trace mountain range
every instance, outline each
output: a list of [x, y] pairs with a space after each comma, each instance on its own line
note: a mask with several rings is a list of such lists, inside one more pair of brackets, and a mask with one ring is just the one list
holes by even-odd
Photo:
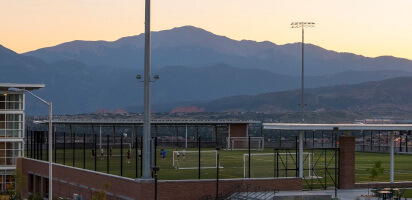
[[[412, 77], [399, 77], [380, 81], [375, 81], [351, 85], [343, 85], [324, 87], [309, 89], [305, 90], [305, 103], [307, 112], [342, 111], [362, 112], [381, 111], [392, 111], [397, 110], [411, 112], [412, 108]], [[282, 112], [299, 111], [301, 107], [298, 106], [300, 98], [300, 90], [291, 90], [287, 91], [268, 93], [256, 95], [241, 95], [223, 98], [205, 103], [193, 104], [201, 108], [208, 112]]]
[[[188, 105], [187, 102], [206, 102], [225, 97], [237, 95], [254, 95], [279, 91], [293, 90], [300, 88], [301, 53], [299, 43], [279, 45], [269, 42], [258, 42], [246, 40], [238, 41], [211, 33], [202, 29], [190, 26], [176, 28], [152, 33], [152, 74], [159, 74], [161, 78], [152, 84], [152, 103], [160, 107], [168, 105]], [[0, 45], [0, 67], [3, 73], [0, 74], [0, 82], [31, 83], [45, 83], [47, 87], [35, 93], [49, 100], [53, 100], [55, 114], [75, 114], [92, 112], [100, 108], [111, 109], [142, 105], [143, 84], [134, 78], [143, 71], [143, 34], [136, 36], [126, 37], [112, 42], [102, 41], [74, 41], [21, 54], [16, 53]], [[308, 43], [305, 48], [305, 87], [311, 88], [344, 84], [356, 84], [371, 81], [377, 81], [396, 77], [412, 75], [412, 61], [388, 56], [370, 58], [349, 53], [340, 53], [324, 49]], [[28, 98], [27, 114], [44, 114], [43, 108], [35, 101]], [[215, 110], [205, 105], [206, 110]]]

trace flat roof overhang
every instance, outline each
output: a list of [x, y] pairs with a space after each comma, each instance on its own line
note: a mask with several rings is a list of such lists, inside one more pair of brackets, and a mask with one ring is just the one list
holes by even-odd
[[306, 130], [310, 131], [317, 130], [326, 130], [331, 131], [335, 130], [352, 131], [361, 131], [365, 130], [372, 131], [407, 131], [412, 130], [412, 124], [312, 124], [292, 123], [263, 123], [263, 129], [278, 130], [304, 131]]
[[17, 88], [27, 90], [37, 90], [45, 87], [45, 84], [27, 84], [9, 83], [0, 83], [0, 91], [8, 91], [10, 87], [11, 88]]
[[[192, 125], [207, 125], [228, 124], [258, 124], [262, 122], [249, 120], [244, 121], [224, 120], [151, 120], [151, 124], [158, 125], [187, 125], [185, 124]], [[80, 121], [74, 120], [53, 120], [52, 122], [53, 124], [70, 125], [138, 125], [143, 124], [143, 120], [78, 120]], [[49, 123], [48, 119], [43, 121], [34, 121], [34, 123], [41, 124], [47, 124]]]

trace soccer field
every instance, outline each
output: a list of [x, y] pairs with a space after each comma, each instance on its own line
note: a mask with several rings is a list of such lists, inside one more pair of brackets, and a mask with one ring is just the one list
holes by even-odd
[[[57, 163], [80, 168], [85, 168], [91, 170], [95, 170], [95, 161], [97, 171], [117, 175], [121, 175], [121, 168], [125, 177], [135, 178], [140, 176], [141, 163], [139, 158], [137, 165], [137, 171], [138, 175], [136, 177], [136, 156], [135, 149], [132, 148], [132, 157], [129, 164], [126, 161], [126, 153], [128, 148], [123, 148], [123, 156], [120, 156], [120, 149], [113, 149], [112, 157], [107, 158], [107, 153], [105, 148], [104, 156], [101, 159], [99, 149], [97, 149], [97, 159], [92, 159], [92, 149], [86, 149], [84, 158], [83, 149], [76, 149], [73, 155], [73, 149], [65, 149], [65, 158], [63, 150], [59, 149], [57, 152]], [[245, 170], [248, 178], [248, 163], [246, 158], [246, 171], [244, 168], [244, 155], [249, 151], [232, 151], [220, 150], [220, 162], [219, 179], [238, 178], [243, 178]], [[389, 154], [381, 153], [376, 153], [356, 152], [356, 162], [355, 166], [356, 170], [356, 182], [368, 182], [369, 173], [365, 169], [372, 167], [376, 161], [382, 160], [382, 166], [385, 170], [384, 174], [377, 178], [380, 181], [389, 181], [389, 165], [390, 159]], [[199, 173], [198, 169], [177, 169], [173, 167], [173, 152], [177, 149], [166, 149], [166, 158], [162, 159], [160, 155], [160, 149], [157, 149], [157, 165], [161, 167], [157, 177], [161, 180], [170, 180], [197, 179]], [[274, 164], [275, 156], [263, 157], [257, 157], [251, 156], [251, 177], [261, 178], [264, 177], [273, 177], [276, 172]], [[412, 180], [412, 155], [399, 154], [395, 154], [395, 181], [408, 181]], [[312, 162], [316, 164], [317, 171], [310, 174], [313, 176], [324, 177], [328, 177], [327, 173], [321, 169], [326, 160], [329, 168], [334, 168], [333, 151], [327, 152], [326, 157], [321, 151], [313, 150]], [[201, 169], [200, 174], [201, 179], [216, 179], [216, 168], [210, 169]], [[296, 175], [294, 161], [295, 151], [291, 151], [292, 155], [288, 160], [290, 170], [286, 174], [290, 177]], [[213, 165], [216, 161], [209, 156], [201, 159], [202, 165], [206, 162]], [[178, 162], [192, 162], [190, 156], [195, 156], [192, 154], [187, 154], [184, 161], [181, 155]], [[260, 153], [274, 153], [273, 149], [266, 148], [264, 151], [251, 151], [251, 154]], [[307, 161], [305, 161], [304, 168], [304, 172], [305, 176], [310, 175], [309, 166], [306, 165]], [[47, 160], [47, 151], [43, 149], [43, 160]], [[202, 148], [202, 151], [210, 151], [215, 149]], [[186, 151], [197, 151], [197, 149], [186, 149]], [[30, 152], [26, 152], [26, 157], [30, 157]], [[329, 171], [333, 177], [334, 170]], [[197, 163], [191, 163], [191, 165], [197, 166]], [[285, 173], [278, 173], [284, 177]], [[283, 166], [277, 166], [279, 169]]]

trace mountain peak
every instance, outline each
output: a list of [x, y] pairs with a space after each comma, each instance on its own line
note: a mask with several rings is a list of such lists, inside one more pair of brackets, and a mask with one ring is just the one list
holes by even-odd
[[18, 55], [17, 53], [7, 48], [0, 44], [0, 55]]

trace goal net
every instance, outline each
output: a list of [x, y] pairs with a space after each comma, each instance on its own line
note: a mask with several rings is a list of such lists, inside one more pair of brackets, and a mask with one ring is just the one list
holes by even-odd
[[[248, 150], [249, 148], [249, 137], [227, 137], [227, 150]], [[260, 150], [260, 151], [264, 150], [264, 137], [250, 137], [250, 149], [253, 150]]]
[[[253, 178], [276, 177], [295, 177], [298, 173], [298, 154], [288, 152], [290, 153], [260, 153], [250, 154], [250, 177]], [[304, 152], [303, 155], [303, 176], [306, 178], [313, 178], [313, 159], [314, 153]], [[244, 178], [249, 177], [249, 154], [244, 154], [243, 160]]]
[[[199, 167], [199, 152], [197, 151], [173, 151], [173, 167], [176, 169], [198, 169]], [[208, 151], [201, 151], [200, 154], [200, 168], [204, 169], [211, 168], [216, 168], [217, 166], [217, 151], [215, 150], [212, 150]], [[219, 163], [219, 168], [224, 168], [220, 165]]]
[[[103, 148], [104, 154], [105, 156], [110, 155], [110, 148], [111, 150], [112, 156], [121, 156], [121, 148], [123, 151], [123, 156], [126, 156], [128, 149], [132, 154], [132, 147], [131, 143], [123, 143], [123, 145], [120, 144], [122, 143], [110, 143], [108, 147], [107, 144], [108, 143], [102, 143], [101, 146], [102, 150]], [[99, 145], [97, 145], [97, 156], [100, 156], [101, 154], [101, 149], [99, 149]]]

